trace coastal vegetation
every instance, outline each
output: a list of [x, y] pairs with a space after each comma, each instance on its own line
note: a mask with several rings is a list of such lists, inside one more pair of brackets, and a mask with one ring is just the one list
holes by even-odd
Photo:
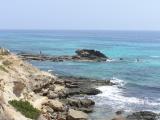
[[39, 117], [40, 113], [40, 111], [32, 106], [28, 101], [24, 101], [20, 100], [19, 101], [15, 100], [11, 100], [10, 102], [9, 100], [9, 104], [10, 104], [18, 111], [22, 113], [25, 117], [33, 119], [37, 119]]
[[0, 65], [0, 70], [5, 72], [9, 72], [8, 71], [3, 65]]
[[13, 63], [8, 60], [4, 60], [6, 61], [3, 61], [3, 65], [8, 66], [12, 64]]

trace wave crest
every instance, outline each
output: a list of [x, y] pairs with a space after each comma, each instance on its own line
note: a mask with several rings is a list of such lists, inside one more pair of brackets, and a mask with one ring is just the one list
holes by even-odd
[[[126, 85], [125, 84], [125, 82], [123, 80], [113, 77], [111, 81], [119, 85], [111, 86], [103, 86], [96, 88], [102, 91], [102, 93], [96, 96], [101, 100], [102, 100], [102, 102], [99, 102], [99, 104], [103, 103], [104, 104], [106, 103], [107, 104], [114, 104], [125, 106], [123, 105], [128, 106], [132, 106], [130, 105], [136, 106], [134, 105], [143, 106], [160, 106], [160, 102], [152, 101], [147, 98], [143, 98], [131, 97], [125, 96], [124, 93], [122, 86]], [[106, 102], [104, 103], [105, 102], [104, 101], [108, 101]], [[119, 87], [120, 86], [122, 87]]]

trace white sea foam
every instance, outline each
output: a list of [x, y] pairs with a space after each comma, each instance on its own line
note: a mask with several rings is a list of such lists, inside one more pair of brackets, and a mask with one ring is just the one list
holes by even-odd
[[112, 62], [116, 60], [113, 59], [107, 59], [106, 62]]
[[122, 80], [115, 77], [112, 77], [111, 82], [117, 84], [117, 86], [119, 86], [123, 87], [125, 84], [126, 83]]
[[[107, 105], [107, 102], [111, 101], [110, 103], [114, 104], [117, 105], [115, 104], [122, 105], [124, 108], [124, 105], [128, 105], [126, 104], [131, 105], [131, 104], [138, 105], [144, 105], [155, 106], [159, 105], [160, 107], [160, 103], [158, 102], [154, 102], [150, 101], [146, 98], [129, 97], [123, 95], [125, 94], [123, 94], [124, 92], [122, 88], [125, 84], [126, 83], [122, 80], [115, 78], [114, 77], [111, 81], [115, 83], [118, 83], [118, 85], [114, 86], [103, 86], [96, 88], [102, 91], [102, 93], [97, 95], [98, 99], [99, 97], [101, 101], [99, 104], [106, 104], [103, 102], [107, 101], [106, 103]], [[120, 86], [122, 87], [119, 87]]]
[[160, 58], [160, 56], [149, 56], [152, 58]]

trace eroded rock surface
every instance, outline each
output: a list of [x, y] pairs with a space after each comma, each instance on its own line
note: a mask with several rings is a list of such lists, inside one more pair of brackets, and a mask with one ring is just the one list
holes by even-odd
[[67, 120], [87, 120], [88, 119], [88, 115], [80, 111], [75, 110], [73, 109], [69, 109], [68, 115], [67, 116]]

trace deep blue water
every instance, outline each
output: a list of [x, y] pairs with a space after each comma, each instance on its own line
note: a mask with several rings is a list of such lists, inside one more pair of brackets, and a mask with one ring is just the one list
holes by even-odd
[[[85, 77], [103, 79], [113, 79], [113, 81], [118, 82], [122, 86], [106, 87], [99, 87], [103, 92], [102, 94], [91, 98], [97, 102], [96, 106], [95, 113], [90, 115], [96, 120], [100, 120], [109, 115], [107, 113], [113, 112], [120, 109], [128, 111], [141, 110], [149, 110], [160, 111], [160, 49], [160, 32], [138, 31], [4, 31], [0, 30], [0, 46], [8, 48], [13, 52], [17, 53], [22, 51], [27, 52], [39, 53], [40, 50], [42, 53], [52, 55], [71, 55], [75, 54], [74, 52], [77, 48], [81, 48], [94, 49], [99, 50], [104, 53], [113, 60], [109, 62], [96, 63], [84, 62], [61, 62], [57, 63], [49, 62], [41, 62], [33, 61], [32, 63], [37, 66], [41, 69], [46, 70], [54, 70], [55, 73], [63, 75], [81, 76]], [[124, 60], [120, 62], [119, 58], [124, 58]], [[139, 61], [136, 60], [138, 57]]]

